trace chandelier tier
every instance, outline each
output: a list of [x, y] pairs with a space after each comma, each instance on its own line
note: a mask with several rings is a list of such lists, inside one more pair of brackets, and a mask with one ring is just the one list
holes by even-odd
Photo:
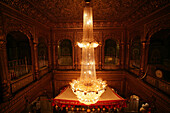
[[99, 45], [98, 43], [94, 41], [93, 34], [93, 21], [92, 12], [92, 8], [88, 6], [87, 5], [84, 9], [83, 22], [83, 38], [81, 43], [78, 43], [78, 45], [81, 49], [82, 47], [82, 53], [81, 72], [80, 79], [74, 80], [70, 84], [73, 91], [77, 96], [77, 97], [81, 103], [83, 103], [87, 105], [94, 104], [98, 101], [100, 96], [104, 93], [106, 86], [107, 86], [106, 81], [102, 81], [101, 79], [97, 79], [96, 76], [95, 62], [94, 53], [94, 48], [95, 48]]

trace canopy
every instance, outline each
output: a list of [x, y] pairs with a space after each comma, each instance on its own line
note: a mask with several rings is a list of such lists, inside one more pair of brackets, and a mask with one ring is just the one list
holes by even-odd
[[[116, 93], [115, 92], [114, 90], [109, 87], [106, 87], [106, 91], [103, 93], [99, 99], [100, 100], [96, 103], [91, 105], [87, 105], [90, 106], [105, 106], [120, 107], [125, 107], [126, 105], [125, 99], [124, 99]], [[73, 92], [71, 88], [70, 87], [66, 87], [59, 95], [55, 97], [53, 103], [56, 105], [65, 107], [66, 106], [77, 106], [75, 105], [81, 106], [81, 105], [83, 106], [88, 106], [86, 105], [84, 104], [79, 102], [78, 98], [76, 96]]]

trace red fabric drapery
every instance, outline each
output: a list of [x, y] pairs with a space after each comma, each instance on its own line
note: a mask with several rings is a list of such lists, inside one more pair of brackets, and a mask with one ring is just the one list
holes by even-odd
[[72, 107], [77, 106], [89, 106], [97, 108], [99, 107], [102, 108], [104, 107], [109, 108], [114, 108], [114, 107], [118, 108], [122, 107], [126, 107], [126, 100], [124, 99], [116, 93], [109, 87], [106, 88], [106, 90], [100, 98], [98, 102], [94, 104], [88, 105], [86, 105], [82, 103], [80, 103], [76, 96], [72, 91], [70, 88], [71, 87], [66, 87], [60, 94], [53, 99], [53, 103], [52, 104], [53, 106], [57, 105], [59, 107], [64, 107], [68, 106], [66, 107], [74, 106]]

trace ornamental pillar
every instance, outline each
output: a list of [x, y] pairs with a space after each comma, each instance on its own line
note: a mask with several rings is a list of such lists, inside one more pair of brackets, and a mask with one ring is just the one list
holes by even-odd
[[125, 67], [128, 71], [129, 67], [130, 55], [130, 44], [131, 43], [127, 42], [126, 47], [126, 62], [125, 66], [127, 67]]
[[52, 44], [53, 48], [53, 70], [57, 69], [56, 68], [57, 63], [56, 60], [56, 43], [54, 43]]
[[75, 69], [75, 63], [74, 65], [75, 61], [74, 63], [75, 59], [75, 57], [74, 50], [75, 52], [74, 48], [75, 50], [74, 43], [72, 43], [72, 69]]
[[125, 35], [127, 40], [126, 41], [126, 53], [125, 56], [126, 54], [125, 61], [125, 69], [129, 70], [130, 56], [130, 44], [129, 31], [126, 31], [126, 35]]
[[120, 63], [120, 68], [123, 69], [124, 69], [124, 57], [125, 53], [124, 55], [125, 51], [125, 46], [124, 42], [121, 42], [120, 47], [121, 45], [120, 49], [121, 47], [120, 51], [121, 49], [120, 54], [121, 52]]
[[145, 64], [145, 60], [146, 52], [146, 41], [142, 41], [142, 47], [141, 54], [140, 67], [140, 76], [143, 76], [144, 72], [144, 71], [145, 67], [144, 69]]
[[102, 70], [102, 44], [103, 43], [99, 42], [99, 70]]
[[51, 49], [52, 51], [51, 43], [48, 43], [48, 64], [49, 72], [52, 68], [52, 57], [51, 54], [52, 56]]
[[[10, 100], [12, 97], [10, 88], [11, 89], [10, 85], [11, 79], [10, 73], [9, 75], [8, 73], [8, 62], [6, 48], [6, 44], [5, 40], [0, 40], [0, 75], [1, 87], [0, 92], [1, 90], [2, 101], [5, 101], [3, 102]], [[5, 35], [1, 35], [0, 38], [1, 39], [5, 39]]]
[[38, 44], [36, 43], [33, 44], [34, 50], [34, 60], [35, 64], [34, 62], [35, 66], [35, 76], [38, 81], [39, 77], [39, 68], [38, 55]]
[[75, 44], [75, 56], [74, 54], [75, 58], [75, 70], [78, 70], [78, 46], [79, 45]]
[[31, 49], [31, 53], [32, 65], [32, 69], [33, 79], [36, 80], [37, 78], [36, 79], [35, 68], [35, 63], [34, 50], [34, 45], [32, 41], [30, 39], [29, 42]]

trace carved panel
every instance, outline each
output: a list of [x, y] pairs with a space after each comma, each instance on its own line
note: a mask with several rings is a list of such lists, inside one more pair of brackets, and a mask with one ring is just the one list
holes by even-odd
[[122, 31], [111, 31], [109, 32], [103, 32], [103, 37], [102, 35], [103, 41], [103, 45], [105, 41], [105, 40], [110, 39], [112, 39], [119, 42], [119, 45], [122, 39]]
[[[29, 0], [31, 1], [40, 9], [45, 11], [48, 15], [54, 15], [53, 17], [57, 18], [56, 19], [56, 21], [67, 21], [67, 19], [70, 20], [82, 20], [83, 10], [83, 8], [85, 4], [85, 2], [81, 0], [71, 1], [73, 0], [65, 0], [61, 1], [53, 0], [55, 1], [42, 0], [38, 2], [35, 0]], [[117, 0], [113, 1], [97, 0], [92, 0], [90, 5], [93, 7], [94, 17], [95, 20], [114, 20], [122, 18], [128, 15], [130, 11], [137, 7], [138, 7], [139, 4], [141, 4], [142, 0], [137, 1], [133, 0], [123, 0], [121, 1]], [[125, 13], [125, 10], [127, 10], [127, 13]]]
[[[45, 90], [48, 94], [50, 94], [48, 93], [52, 94], [52, 85], [50, 81], [51, 79], [51, 73], [48, 73], [48, 74], [38, 81], [35, 82], [27, 87], [23, 90], [20, 91], [20, 93], [18, 93], [15, 95], [14, 95], [13, 99], [4, 103], [1, 103], [0, 106], [0, 112], [3, 113], [8, 113], [12, 112], [12, 113], [16, 112], [17, 113], [22, 112], [27, 104], [30, 103], [39, 96], [43, 94]], [[48, 95], [49, 96], [52, 98], [52, 95]]]
[[[155, 104], [154, 105], [155, 109], [156, 107], [156, 112], [169, 112], [169, 100], [170, 102], [168, 95], [166, 95], [155, 89], [149, 85], [143, 82], [142, 80], [138, 79], [135, 77], [127, 73], [126, 76], [127, 83], [129, 88], [125, 90], [128, 92], [128, 93], [135, 94], [141, 98], [143, 100], [147, 102], [151, 105]], [[150, 80], [151, 83], [155, 83], [155, 81], [154, 80]], [[149, 79], [151, 79], [150, 77]], [[129, 95], [131, 94], [127, 94]], [[154, 101], [153, 99], [154, 97]]]
[[83, 32], [76, 32], [76, 37], [75, 42], [77, 43], [78, 42], [82, 42], [83, 36]]
[[[94, 21], [93, 23], [94, 29], [97, 28], [112, 27], [123, 27], [123, 24], [120, 22], [115, 22], [108, 20], [109, 21], [104, 21], [100, 20], [102, 21]], [[55, 28], [83, 28], [83, 23], [81, 22], [60, 22], [55, 24], [52, 26]]]
[[2, 2], [8, 5], [17, 10], [23, 14], [24, 14], [33, 18], [34, 19], [35, 19], [41, 22], [42, 23], [49, 24], [50, 22], [50, 18], [46, 18], [48, 17], [46, 15], [48, 14], [45, 14], [35, 7], [33, 4], [26, 0], [2, 0]]
[[48, 73], [48, 69], [49, 68], [45, 67], [41, 69], [40, 68], [39, 77], [41, 77], [47, 74]]
[[[49, 0], [21, 0], [2, 0], [2, 2], [6, 4], [20, 12], [37, 20], [42, 23], [46, 24], [47, 25], [52, 25], [56, 26], [57, 21], [58, 22], [83, 20], [83, 9], [85, 5], [85, 4], [84, 0]], [[115, 26], [120, 26], [124, 24], [129, 24], [133, 23], [142, 18], [147, 16], [148, 15], [161, 8], [168, 4], [170, 2], [167, 0], [149, 0], [151, 1], [145, 0], [116, 0], [112, 1], [112, 0], [108, 1], [104, 0], [92, 0], [90, 4], [93, 8], [94, 18], [94, 20], [111, 20], [115, 22], [117, 22], [113, 24], [119, 23]], [[71, 24], [65, 23], [65, 26], [70, 26], [71, 28], [75, 24]], [[103, 26], [107, 26], [111, 23], [107, 23]]]
[[[100, 32], [93, 32], [93, 37], [96, 42], [101, 42], [102, 41], [102, 37]], [[83, 32], [75, 32], [77, 33], [76, 37], [75, 42], [82, 42], [83, 34]]]
[[68, 39], [71, 40], [71, 41], [74, 46], [74, 33], [72, 32], [60, 31], [62, 32], [56, 32], [55, 35], [55, 40], [58, 45], [58, 43], [59, 41], [64, 39]]
[[155, 20], [151, 21], [151, 22], [144, 25], [144, 28], [145, 32], [144, 31], [145, 35], [144, 36], [148, 38], [149, 38], [150, 41], [150, 38], [153, 34], [162, 29], [170, 29], [170, 14], [169, 14], [167, 15], [166, 15]]
[[61, 22], [54, 24], [53, 27], [56, 28], [82, 28], [83, 27], [83, 23], [81, 22]]
[[0, 13], [0, 40], [3, 40], [3, 22], [2, 13]]
[[37, 38], [44, 38], [44, 40], [47, 47], [47, 44], [51, 42], [50, 36], [50, 32], [49, 31], [51, 30], [47, 29], [38, 29], [37, 27]]
[[129, 18], [126, 20], [125, 21], [126, 17], [124, 20], [125, 23], [126, 21], [126, 24], [131, 24], [139, 20], [144, 17], [145, 17], [150, 14], [159, 9], [167, 5], [168, 3], [169, 5], [169, 1], [167, 0], [153, 0], [149, 1], [148, 0], [144, 1], [139, 4], [138, 3], [138, 8], [134, 9], [135, 11], [131, 13], [129, 13], [127, 17]]
[[32, 74], [28, 74], [30, 75], [24, 76], [21, 78], [15, 81], [12, 81], [11, 87], [12, 89], [12, 93], [14, 93], [20, 89], [24, 87], [33, 81], [33, 77]]
[[132, 29], [134, 30], [130, 30], [129, 33], [129, 38], [130, 40], [128, 41], [132, 41], [134, 38], [138, 37], [141, 37], [142, 33], [141, 35], [141, 30], [139, 29]]
[[6, 35], [10, 32], [13, 31], [20, 31], [27, 35], [27, 37], [31, 40], [32, 37], [36, 37], [34, 35], [34, 30], [33, 26], [27, 24], [23, 22], [7, 16], [5, 18], [5, 25], [3, 26], [5, 26], [4, 30], [6, 31], [4, 31]]

